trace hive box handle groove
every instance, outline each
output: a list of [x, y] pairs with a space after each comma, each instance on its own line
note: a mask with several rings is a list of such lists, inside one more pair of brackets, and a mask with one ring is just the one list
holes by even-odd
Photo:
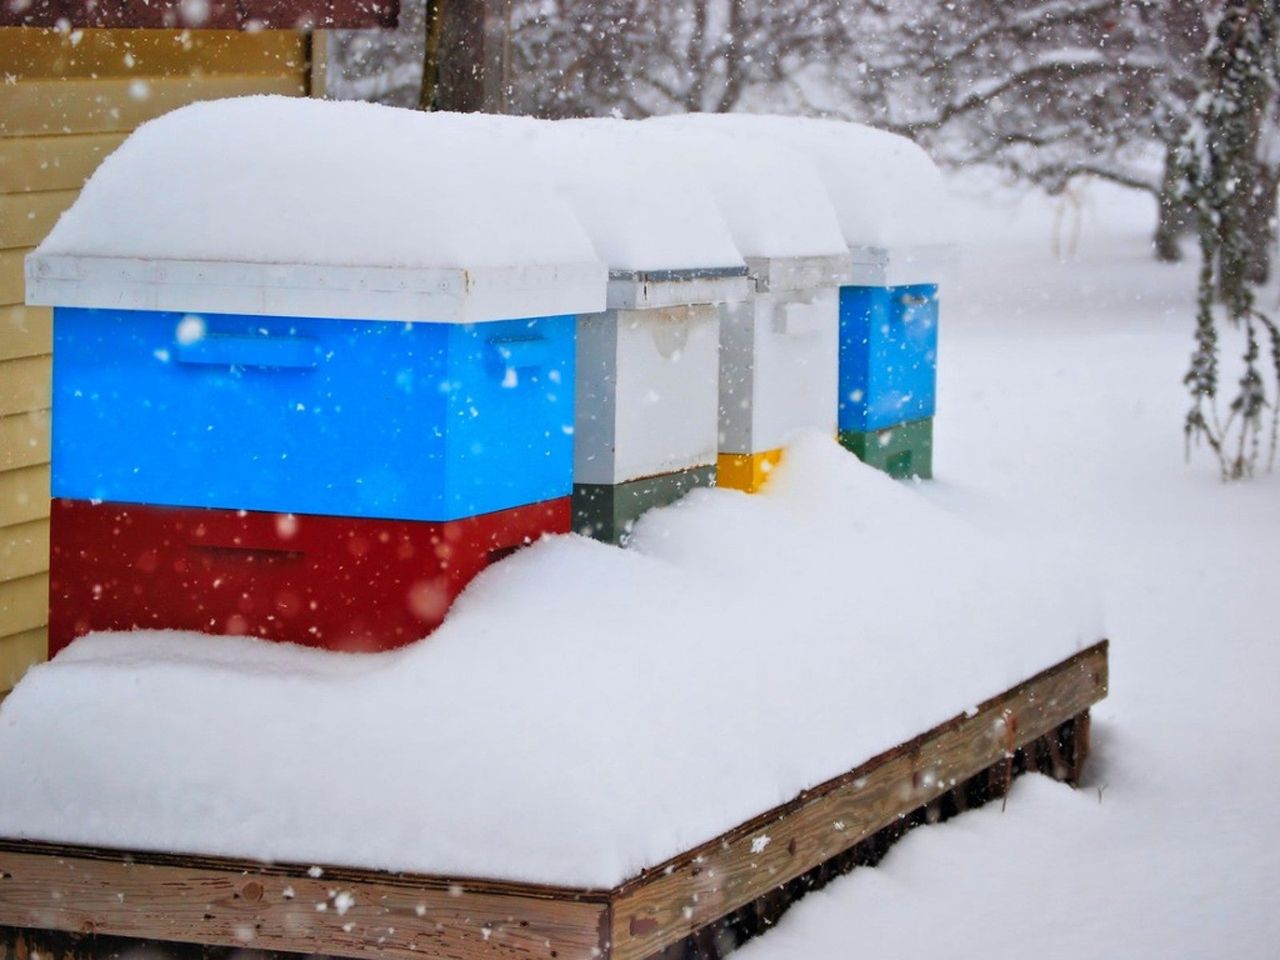
[[498, 365], [505, 369], [534, 368], [544, 366], [551, 358], [551, 343], [546, 338], [540, 337], [516, 338], [495, 338], [488, 339], [488, 346]]
[[318, 364], [318, 342], [312, 337], [284, 337], [216, 334], [206, 336], [192, 342], [179, 344], [175, 350], [179, 363], [208, 366], [235, 366], [299, 370], [314, 369]]
[[189, 549], [206, 553], [214, 553], [231, 557], [238, 556], [248, 560], [258, 557], [271, 560], [300, 560], [303, 556], [303, 552], [280, 547], [240, 544], [190, 543]]

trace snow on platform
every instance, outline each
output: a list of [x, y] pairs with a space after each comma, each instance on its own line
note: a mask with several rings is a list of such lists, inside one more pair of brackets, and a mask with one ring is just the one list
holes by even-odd
[[1088, 583], [1043, 558], [1034, 545], [985, 532], [862, 464], [826, 438], [811, 437], [794, 448], [762, 496], [707, 489], [641, 520], [629, 551], [570, 536], [544, 541], [491, 568], [470, 587], [431, 639], [385, 655], [332, 654], [245, 639], [157, 633], [95, 635], [79, 640], [48, 665], [34, 668], [0, 708], [0, 836], [606, 888], [701, 843], [1058, 662], [1102, 636], [1100, 617]]

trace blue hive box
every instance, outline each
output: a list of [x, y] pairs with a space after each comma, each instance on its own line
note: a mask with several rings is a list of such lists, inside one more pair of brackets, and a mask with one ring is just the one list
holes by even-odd
[[54, 311], [53, 496], [152, 504], [445, 521], [566, 496], [572, 491], [574, 399], [574, 316], [553, 316], [479, 323], [436, 323], [60, 307]]
[[[63, 499], [441, 523], [564, 497], [572, 492], [574, 318], [604, 309], [608, 272], [547, 168], [522, 154], [519, 122], [290, 98], [243, 98], [189, 105], [142, 126], [100, 167], [24, 266], [27, 303], [54, 307], [53, 496]], [[318, 165], [298, 165], [299, 156], [319, 157]]]
[[938, 285], [922, 283], [898, 286], [847, 286], [840, 289], [839, 431], [865, 432], [934, 416], [936, 405], [936, 375], [938, 332]]

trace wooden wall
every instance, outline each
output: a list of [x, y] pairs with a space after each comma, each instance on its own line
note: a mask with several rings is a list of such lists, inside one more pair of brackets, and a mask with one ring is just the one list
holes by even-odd
[[46, 656], [51, 328], [49, 309], [23, 307], [23, 260], [75, 198], [82, 183], [137, 124], [188, 102], [254, 93], [305, 94], [310, 91], [309, 39], [301, 33], [282, 31], [237, 32], [153, 30], [50, 30], [0, 27], [0, 262], [0, 697], [14, 685], [28, 666]]

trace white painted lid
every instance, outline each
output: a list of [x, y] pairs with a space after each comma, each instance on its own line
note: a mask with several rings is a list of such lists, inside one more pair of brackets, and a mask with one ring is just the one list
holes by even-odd
[[[530, 151], [513, 150], [505, 124], [480, 115], [432, 114], [367, 104], [280, 97], [248, 97], [192, 104], [142, 125], [104, 162], [32, 257], [27, 272], [36, 283], [31, 302], [49, 302], [40, 277], [58, 274], [57, 304], [108, 306], [112, 303], [68, 302], [68, 287], [78, 278], [111, 288], [110, 273], [101, 263], [130, 264], [126, 285], [145, 275], [150, 286], [164, 285], [176, 272], [199, 296], [183, 308], [217, 310], [226, 298], [215, 292], [221, 281], [191, 285], [195, 273], [228, 275], [270, 277], [271, 300], [285, 315], [311, 312], [318, 288], [356, 288], [364, 295], [339, 301], [329, 316], [369, 315], [368, 310], [408, 320], [497, 319], [468, 304], [477, 277], [501, 275], [504, 288], [536, 276], [539, 312], [584, 312], [604, 307], [605, 270], [575, 213]], [[392, 288], [439, 289], [447, 298], [435, 304], [386, 299], [389, 270]], [[419, 309], [440, 310], [442, 315], [420, 316]], [[124, 300], [147, 299], [135, 289]]]

